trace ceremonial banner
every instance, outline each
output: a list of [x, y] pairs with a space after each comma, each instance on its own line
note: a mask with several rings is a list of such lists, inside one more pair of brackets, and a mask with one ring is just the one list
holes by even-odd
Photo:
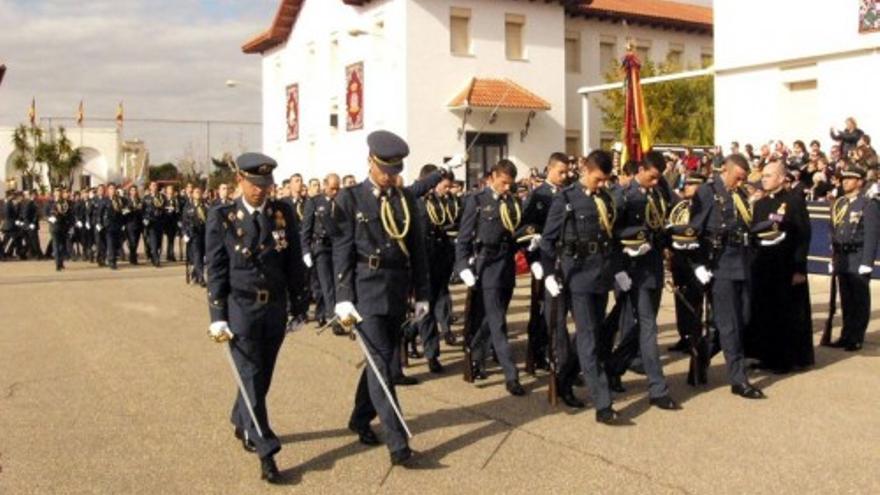
[[643, 157], [652, 147], [652, 138], [650, 132], [640, 78], [641, 61], [630, 47], [622, 62], [622, 66], [625, 73], [624, 85], [625, 97], [624, 126], [622, 134], [623, 150], [620, 162], [621, 167], [629, 160], [641, 161]]
[[364, 69], [363, 62], [359, 62], [346, 67], [346, 85], [347, 131], [357, 130], [363, 128], [363, 74]]
[[880, 31], [880, 0], [860, 0], [859, 17], [859, 32], [864, 33]]
[[298, 84], [293, 84], [286, 87], [286, 98], [287, 102], [286, 109], [287, 135], [287, 140], [288, 142], [297, 140], [299, 136], [299, 97]]

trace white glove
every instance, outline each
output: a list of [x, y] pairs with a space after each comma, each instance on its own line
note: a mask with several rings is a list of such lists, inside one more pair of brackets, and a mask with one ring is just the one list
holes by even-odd
[[88, 222], [86, 222], [85, 227], [86, 225], [86, 229], [90, 229], [91, 227], [90, 223]]
[[414, 316], [415, 320], [420, 320], [424, 318], [428, 314], [429, 310], [429, 301], [417, 301], [415, 305]]
[[215, 342], [220, 343], [232, 340], [233, 335], [227, 321], [218, 321], [210, 323], [208, 333]]
[[544, 284], [546, 289], [552, 297], [558, 297], [561, 292], [561, 288], [555, 276], [551, 275], [544, 279]]
[[862, 275], [871, 274], [873, 271], [872, 267], [867, 265], [860, 265], [858, 269], [859, 276], [860, 275]]
[[467, 287], [474, 287], [476, 283], [476, 279], [472, 271], [468, 267], [467, 269], [462, 270], [459, 275], [461, 279]]
[[533, 262], [530, 267], [533, 275], [535, 279], [540, 280], [544, 278], [544, 274], [542, 265], [538, 262]]
[[626, 292], [630, 290], [632, 285], [632, 281], [628, 274], [624, 271], [620, 271], [613, 276], [618, 287], [621, 291]]
[[311, 268], [313, 266], [313, 262], [310, 254], [308, 253], [303, 256], [303, 261], [307, 268]]
[[149, 220], [145, 219], [143, 220], [143, 224], [145, 227], [149, 225]]
[[79, 228], [83, 228], [83, 223], [81, 221], [77, 221], [76, 223], [76, 227]]
[[528, 252], [533, 252], [538, 249], [541, 239], [541, 235], [537, 234], [531, 239], [531, 240], [529, 245], [527, 249]]
[[641, 256], [645, 254], [651, 250], [651, 244], [645, 243], [640, 245], [638, 249], [626, 248], [623, 249], [624, 252], [631, 257], [637, 257]]
[[31, 230], [35, 230], [36, 226], [33, 223], [29, 225], [29, 229]]
[[96, 229], [99, 233], [102, 229], [102, 226], [99, 224], [96, 225]]
[[25, 224], [21, 221], [17, 221], [19, 220], [15, 221], [15, 225], [21, 227]]
[[177, 222], [177, 224], [178, 228], [182, 228], [182, 224], [181, 222]]
[[787, 233], [783, 232], [776, 238], [772, 240], [764, 240], [760, 241], [760, 245], [763, 246], [774, 246], [779, 244], [785, 240], [786, 234]]
[[828, 272], [829, 274], [833, 274], [834, 272], [834, 266], [833, 262], [829, 262], [828, 265]]
[[188, 243], [190, 241], [190, 237], [188, 235], [184, 235], [183, 237], [184, 243]]
[[356, 322], [362, 321], [362, 319], [355, 307], [350, 301], [344, 301], [338, 302], [335, 306], [334, 311], [337, 317], [341, 320], [346, 320], [354, 318]]
[[709, 271], [705, 266], [701, 265], [694, 270], [695, 275], [701, 284], [705, 285], [709, 283], [713, 275], [711, 271]]
[[55, 216], [51, 216], [47, 218], [47, 220], [48, 222], [53, 224], [56, 223], [56, 219], [57, 220]]
[[673, 242], [672, 245], [674, 249], [679, 250], [694, 250], [700, 247], [699, 243], [694, 242], [692, 243], [685, 243]]

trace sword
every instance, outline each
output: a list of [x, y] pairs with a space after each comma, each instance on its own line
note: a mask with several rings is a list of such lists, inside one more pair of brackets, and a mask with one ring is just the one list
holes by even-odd
[[357, 325], [352, 325], [352, 332], [358, 337], [357, 340], [365, 357], [367, 362], [375, 375], [388, 399], [395, 414], [407, 434], [407, 437], [411, 439], [413, 436], [408, 427], [397, 405], [395, 400], [377, 367], [372, 356], [366, 346], [363, 338]]
[[232, 342], [230, 341], [229, 345], [225, 346], [228, 359], [240, 393], [241, 394], [249, 414], [253, 422], [258, 434], [261, 438], [265, 438], [255, 415], [252, 404], [239, 374], [231, 352], [231, 348]]

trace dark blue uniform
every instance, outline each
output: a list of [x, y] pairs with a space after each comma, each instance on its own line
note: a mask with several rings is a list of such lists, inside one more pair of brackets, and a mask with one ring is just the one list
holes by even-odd
[[129, 260], [130, 264], [138, 264], [138, 257], [137, 252], [143, 230], [144, 210], [144, 201], [139, 197], [134, 197], [129, 196], [126, 200], [127, 202], [125, 210], [125, 229], [127, 240]]
[[204, 267], [205, 265], [205, 246], [206, 226], [208, 211], [208, 206], [201, 200], [197, 201], [189, 201], [183, 212], [182, 218], [183, 234], [189, 238], [188, 245], [189, 245], [188, 254], [192, 264], [192, 268], [193, 282], [204, 285], [205, 281]]
[[320, 289], [323, 313], [322, 315], [315, 315], [320, 319], [329, 320], [333, 318], [335, 303], [336, 305], [332, 251], [332, 237], [335, 227], [334, 219], [336, 206], [335, 200], [320, 194], [305, 203], [300, 233], [301, 248], [304, 255], [310, 254]]
[[164, 229], [166, 200], [162, 193], [157, 193], [156, 195], [148, 194], [144, 196], [144, 210], [145, 242], [149, 256], [153, 265], [158, 267], [160, 263], [162, 248], [162, 241]]
[[[405, 208], [414, 214], [417, 201], [409, 191], [395, 188], [382, 191], [368, 179], [360, 184], [340, 191], [337, 199], [336, 216], [338, 230], [333, 242], [333, 264], [336, 275], [335, 300], [342, 302], [352, 302], [363, 319], [359, 326], [359, 331], [385, 382], [393, 394], [392, 371], [400, 362], [401, 325], [404, 321], [409, 296], [413, 291], [417, 301], [427, 301], [429, 296], [428, 265], [421, 226], [413, 217], [405, 237], [399, 240], [392, 239], [384, 227], [380, 216], [383, 202], [390, 202], [395, 222], [399, 227], [405, 224]], [[408, 449], [406, 434], [372, 370], [368, 367], [361, 373], [349, 426], [354, 430], [363, 430], [378, 415], [386, 431], [386, 442], [391, 453]]]
[[264, 436], [259, 436], [240, 394], [236, 398], [231, 414], [231, 421], [236, 428], [247, 432], [261, 459], [280, 451], [281, 444], [269, 425], [266, 403], [278, 352], [283, 342], [288, 315], [301, 316], [304, 312], [304, 273], [292, 210], [280, 201], [267, 200], [260, 210], [250, 210], [239, 197], [233, 204], [213, 207], [208, 214], [206, 232], [208, 295], [211, 322], [226, 321], [235, 337], [229, 344], [242, 381], [251, 401]]
[[99, 266], [104, 266], [106, 259], [106, 236], [103, 229], [102, 211], [105, 197], [96, 195], [91, 204], [91, 207], [88, 213], [90, 222], [92, 227], [92, 232], [94, 240], [95, 260]]
[[61, 198], [57, 203], [54, 199], [46, 204], [45, 215], [50, 225], [49, 229], [52, 239], [53, 251], [53, 256], [55, 261], [56, 269], [60, 270], [64, 268], [64, 258], [66, 254], [67, 239], [69, 231], [73, 225], [73, 211], [71, 203], [67, 200]]
[[27, 249], [27, 255], [36, 259], [42, 258], [42, 255], [39, 238], [39, 217], [37, 203], [32, 199], [26, 199], [21, 203], [20, 210], [20, 218], [23, 224], [25, 242]]
[[117, 258], [122, 241], [122, 232], [125, 221], [125, 211], [127, 204], [126, 199], [115, 195], [111, 197], [104, 198], [99, 207], [99, 213], [100, 223], [105, 240], [106, 260], [112, 269], [117, 269]]
[[[174, 248], [175, 238], [179, 235], [182, 224], [181, 219], [181, 215], [186, 198], [176, 194], [170, 197], [165, 195], [164, 220], [163, 224], [166, 246], [166, 260], [170, 262], [176, 261]], [[185, 257], [185, 252], [180, 254]]]

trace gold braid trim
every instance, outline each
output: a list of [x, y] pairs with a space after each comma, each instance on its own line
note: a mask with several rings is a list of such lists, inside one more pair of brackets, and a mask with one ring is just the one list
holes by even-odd
[[674, 206], [669, 216], [671, 225], [685, 225], [690, 223], [690, 206], [688, 201], [682, 201]]
[[752, 222], [752, 213], [750, 207], [746, 205], [742, 198], [737, 191], [733, 191], [731, 194], [733, 201], [735, 207], [740, 216], [746, 224], [750, 226]]
[[513, 234], [521, 221], [522, 214], [520, 206], [516, 200], [513, 201], [516, 221], [513, 221], [510, 215], [510, 208], [505, 200], [502, 199], [499, 211], [502, 223], [506, 230]]
[[433, 203], [430, 198], [425, 198], [426, 209], [428, 214], [429, 219], [433, 225], [440, 227], [446, 223], [446, 211], [443, 207], [437, 208]]
[[647, 196], [647, 203], [645, 209], [646, 225], [653, 230], [658, 230], [663, 228], [665, 217], [665, 201], [660, 197], [660, 207], [658, 207], [652, 192], [649, 192]]
[[[449, 197], [443, 206], [445, 213], [450, 225], [454, 224], [460, 212], [459, 207], [457, 200], [453, 197]], [[455, 207], [454, 214], [450, 208], [450, 203]]]
[[612, 227], [613, 221], [609, 215], [609, 211], [604, 199], [600, 198], [597, 194], [593, 194], [593, 196], [598, 214], [599, 223], [608, 236], [612, 239], [613, 235]]
[[397, 189], [404, 217], [402, 229], [398, 226], [394, 217], [394, 212], [390, 202], [387, 196], [381, 196], [380, 216], [384, 229], [390, 238], [396, 241], [405, 255], [409, 256], [409, 252], [404, 240], [408, 233], [410, 228], [411, 220], [410, 212], [406, 201], [402, 191]]
[[832, 225], [836, 228], [842, 224], [845, 218], [849, 208], [849, 202], [847, 197], [841, 197], [836, 200], [833, 204], [831, 209], [832, 217]]

